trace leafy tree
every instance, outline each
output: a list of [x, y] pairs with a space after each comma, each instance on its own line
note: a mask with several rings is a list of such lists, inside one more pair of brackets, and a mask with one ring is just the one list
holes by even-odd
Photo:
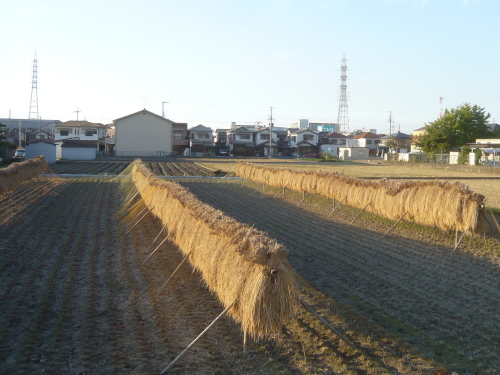
[[7, 126], [5, 124], [1, 123], [0, 124], [0, 141], [2, 141], [6, 138], [5, 134], [7, 131]]
[[426, 125], [426, 133], [423, 134], [417, 144], [424, 152], [431, 153], [447, 153], [450, 149], [460, 147], [475, 141], [475, 139], [486, 135], [488, 131], [487, 124], [491, 114], [487, 114], [484, 109], [476, 105], [472, 106], [467, 103], [454, 109], [446, 110], [442, 117]]

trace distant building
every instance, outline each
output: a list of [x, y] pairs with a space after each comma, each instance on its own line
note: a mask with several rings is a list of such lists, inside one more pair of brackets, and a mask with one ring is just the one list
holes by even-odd
[[215, 153], [215, 145], [214, 141], [213, 132], [211, 128], [205, 126], [201, 124], [189, 129], [189, 156], [213, 156]]

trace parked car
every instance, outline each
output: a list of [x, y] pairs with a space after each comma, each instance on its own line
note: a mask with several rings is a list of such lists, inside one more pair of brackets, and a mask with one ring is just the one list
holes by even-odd
[[14, 156], [16, 158], [24, 158], [25, 156], [26, 150], [24, 149], [17, 149]]
[[228, 156], [229, 154], [230, 153], [226, 150], [220, 150], [219, 153], [219, 155], [224, 156]]

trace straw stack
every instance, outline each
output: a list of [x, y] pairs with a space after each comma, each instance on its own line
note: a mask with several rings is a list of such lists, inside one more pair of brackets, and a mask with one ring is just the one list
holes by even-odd
[[229, 310], [230, 315], [242, 325], [243, 330], [255, 338], [261, 338], [281, 329], [284, 321], [294, 315], [297, 307], [298, 297], [294, 273], [286, 258], [287, 250], [264, 233], [239, 222], [200, 201], [186, 189], [175, 183], [159, 179], [139, 160], [134, 163], [132, 178], [145, 203], [151, 210], [167, 227], [171, 238], [188, 258], [195, 269], [199, 270], [208, 287], [214, 292], [225, 307], [236, 301], [235, 305]]
[[412, 220], [420, 224], [434, 226], [443, 230], [453, 229], [476, 234], [483, 233], [487, 227], [485, 215], [480, 211], [484, 211], [485, 197], [469, 190], [464, 184], [435, 181], [418, 182], [414, 181], [396, 182], [383, 179], [374, 181], [360, 179], [336, 173], [304, 171], [296, 171], [288, 169], [276, 168], [271, 169], [249, 163], [239, 162], [235, 170], [238, 176], [258, 182], [264, 182], [275, 187], [281, 187], [285, 186], [293, 190], [317, 193], [332, 199], [342, 200], [344, 204], [364, 209], [367, 204], [366, 210], [387, 218], [396, 220], [406, 213], [405, 219]]
[[18, 186], [24, 182], [32, 179], [47, 171], [49, 167], [44, 156], [40, 155], [20, 163], [15, 163], [6, 168], [0, 169], [0, 196], [15, 190]]

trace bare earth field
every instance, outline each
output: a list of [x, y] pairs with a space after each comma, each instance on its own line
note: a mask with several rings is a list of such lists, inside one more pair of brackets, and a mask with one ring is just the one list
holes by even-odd
[[[243, 186], [235, 180], [178, 180], [201, 199], [240, 221], [266, 231], [290, 250], [289, 260], [298, 273], [303, 298], [352, 341], [355, 347], [350, 347], [304, 310], [275, 337], [250, 344], [252, 358], [245, 358], [241, 352], [242, 335], [238, 325], [225, 317], [173, 368], [172, 373], [231, 374], [287, 374], [291, 373], [332, 374], [499, 374], [500, 338], [499, 242], [490, 234], [484, 238], [466, 238], [454, 253], [454, 234], [402, 222], [386, 238], [381, 235], [394, 223], [365, 213], [350, 225], [360, 210], [343, 207], [327, 218], [332, 203], [312, 195], [299, 207], [302, 196], [288, 191], [285, 197], [273, 198], [279, 191], [249, 183]], [[184, 266], [161, 293], [157, 292], [182, 259], [179, 250], [167, 240], [143, 268], [142, 263], [154, 248], [152, 244], [161, 230], [161, 224], [149, 215], [128, 233], [115, 215], [123, 199], [115, 179], [93, 178], [50, 178], [24, 184], [8, 197], [0, 197], [0, 374], [105, 374], [116, 373], [145, 374], [158, 373], [171, 361], [222, 311], [222, 307], [189, 266]], [[227, 164], [204, 162], [208, 169], [189, 165], [151, 164], [150, 168], [164, 174], [176, 167], [178, 176], [194, 174], [209, 176]], [[116, 173], [122, 166], [110, 165], [96, 173]], [[61, 173], [79, 173], [81, 165], [74, 164]], [[476, 181], [496, 185], [490, 189], [497, 193], [497, 181], [488, 179]], [[366, 166], [381, 169], [386, 166]]]

